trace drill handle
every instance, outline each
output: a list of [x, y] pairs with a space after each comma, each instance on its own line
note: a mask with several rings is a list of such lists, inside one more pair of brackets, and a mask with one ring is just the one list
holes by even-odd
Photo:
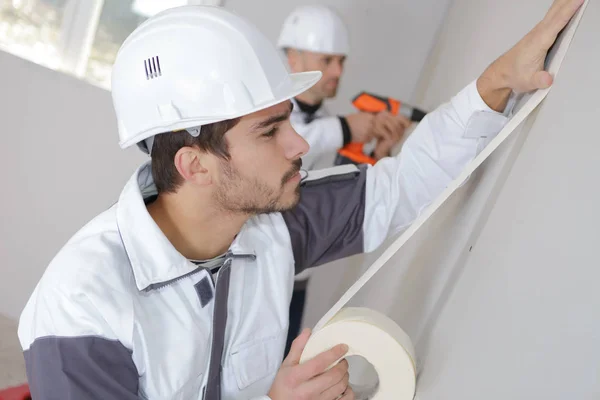
[[376, 113], [384, 111], [388, 111], [396, 116], [401, 106], [401, 103], [395, 99], [382, 97], [374, 94], [362, 91], [353, 99], [352, 104], [359, 110], [365, 112]]

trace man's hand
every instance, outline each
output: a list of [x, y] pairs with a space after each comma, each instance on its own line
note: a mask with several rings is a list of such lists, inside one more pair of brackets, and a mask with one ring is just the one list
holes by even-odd
[[391, 152], [394, 146], [399, 142], [395, 141], [383, 139], [379, 139], [377, 143], [372, 155], [374, 159], [378, 161], [385, 157], [389, 157]]
[[346, 120], [349, 126], [351, 132], [352, 138], [352, 142], [366, 143], [370, 141], [373, 137], [373, 129], [375, 117], [371, 113], [359, 112], [346, 116]]
[[411, 125], [411, 121], [402, 115], [395, 116], [387, 111], [383, 111], [376, 114], [374, 122], [373, 133], [376, 138], [380, 140], [392, 142], [392, 146], [399, 142], [402, 138], [407, 128]]
[[348, 372], [348, 364], [345, 359], [332, 368], [326, 371], [329, 366], [345, 355], [348, 349], [346, 345], [339, 345], [321, 354], [301, 365], [299, 363], [302, 353], [310, 336], [310, 330], [304, 330], [299, 337], [294, 340], [289, 353], [278, 373], [268, 395], [273, 400], [354, 400], [354, 395], [348, 384], [349, 377]]
[[519, 93], [529, 92], [538, 89], [545, 89], [551, 86], [554, 80], [551, 74], [544, 70], [544, 64], [548, 51], [556, 40], [558, 35], [571, 19], [584, 2], [584, 0], [555, 0], [545, 17], [520, 41], [516, 45], [490, 65], [477, 81], [477, 88], [482, 98], [488, 106], [498, 112], [502, 112], [506, 107], [511, 91]]

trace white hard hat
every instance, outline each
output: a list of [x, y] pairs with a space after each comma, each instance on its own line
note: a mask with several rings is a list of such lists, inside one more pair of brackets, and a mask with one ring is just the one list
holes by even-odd
[[278, 43], [278, 47], [283, 48], [289, 48], [327, 54], [338, 55], [348, 55], [350, 48], [348, 31], [344, 23], [338, 14], [328, 7], [320, 5], [312, 5], [297, 7], [286, 19], [279, 37]]
[[240, 117], [272, 106], [294, 97], [303, 92], [320, 80], [321, 72], [290, 74], [278, 51], [258, 29], [238, 16], [219, 7], [199, 6], [184, 6], [167, 10], [152, 17], [139, 26], [125, 41], [118, 52], [112, 73], [112, 97], [117, 119], [121, 147], [125, 148], [161, 133], [186, 129], [196, 137], [200, 129], [192, 129], [208, 124]]

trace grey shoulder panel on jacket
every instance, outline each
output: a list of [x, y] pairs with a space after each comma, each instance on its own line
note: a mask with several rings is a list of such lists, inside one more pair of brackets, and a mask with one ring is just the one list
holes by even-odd
[[290, 234], [295, 261], [296, 273], [301, 273], [305, 269], [363, 252], [363, 227], [365, 212], [366, 182], [367, 166], [344, 165], [323, 170], [309, 172], [301, 185], [301, 198], [299, 204], [292, 210], [282, 214]]
[[83, 400], [100, 399], [110, 399], [139, 400], [138, 392], [139, 382], [138, 372], [131, 356], [131, 352], [124, 345], [117, 341], [94, 336], [70, 337], [55, 337], [51, 336], [36, 339], [29, 349], [24, 352], [28, 380], [31, 393], [33, 399], [46, 400], [79, 399]]

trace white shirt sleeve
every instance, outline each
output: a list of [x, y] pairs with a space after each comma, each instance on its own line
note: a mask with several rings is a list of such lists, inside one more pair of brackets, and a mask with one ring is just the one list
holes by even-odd
[[464, 168], [507, 123], [510, 107], [502, 114], [491, 110], [482, 99], [477, 90], [476, 82], [472, 82], [449, 102], [426, 116], [406, 142], [398, 157], [383, 159], [367, 171], [365, 210], [365, 219], [363, 227], [365, 251], [373, 251], [389, 236], [406, 229], [431, 202], [461, 173]]
[[[309, 152], [303, 158], [303, 167], [308, 170], [312, 169], [332, 166], [337, 152], [343, 145], [343, 131], [340, 119], [336, 116], [329, 116], [316, 118], [310, 122], [306, 122], [306, 115], [297, 109], [298, 105], [294, 105], [295, 109], [290, 118], [292, 125], [297, 132], [307, 141], [310, 146]], [[327, 160], [327, 165], [323, 165], [323, 159]]]

